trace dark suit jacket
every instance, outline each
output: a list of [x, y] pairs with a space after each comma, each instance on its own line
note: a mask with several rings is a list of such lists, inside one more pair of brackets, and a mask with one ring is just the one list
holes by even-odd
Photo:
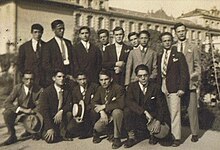
[[[115, 74], [114, 68], [115, 66], [116, 61], [117, 63], [117, 57], [116, 48], [115, 44], [110, 44], [112, 45], [107, 46], [105, 50], [105, 52], [103, 56], [103, 60], [102, 67], [105, 69], [109, 70], [112, 74], [115, 82], [121, 85], [124, 85], [125, 77], [125, 70], [126, 64], [125, 65], [122, 69], [122, 72], [118, 74]], [[121, 53], [119, 59], [119, 61], [124, 61], [126, 63], [127, 61], [127, 60], [130, 50], [133, 48], [127, 45], [123, 44]]]
[[75, 73], [79, 72], [80, 71], [84, 71], [88, 76], [89, 81], [92, 82], [98, 83], [98, 75], [101, 69], [102, 57], [102, 55], [98, 47], [90, 43], [90, 48], [89, 46], [88, 54], [85, 48], [81, 42], [74, 47], [74, 60], [75, 58], [74, 65]]
[[[175, 93], [179, 90], [181, 90], [185, 91], [188, 89], [189, 85], [189, 72], [187, 63], [185, 57], [182, 53], [178, 52], [177, 51], [177, 47], [173, 46], [175, 47], [172, 47], [170, 56], [168, 61], [166, 77], [166, 86], [169, 93]], [[161, 86], [162, 83], [161, 68], [162, 55], [160, 55], [158, 59], [158, 82]]]
[[[12, 91], [8, 97], [6, 99], [4, 103], [4, 108], [6, 109], [10, 109], [15, 112], [18, 107], [29, 108], [35, 109], [34, 108], [38, 106], [40, 94], [42, 93], [43, 89], [37, 85], [34, 85], [32, 89], [31, 96], [29, 99], [27, 95], [26, 95], [23, 84], [19, 84], [15, 85]], [[17, 104], [15, 105], [14, 103], [16, 100]]]
[[42, 62], [42, 52], [45, 45], [45, 42], [43, 41], [41, 41], [41, 46], [39, 50], [39, 58], [37, 58], [37, 56], [32, 46], [32, 40], [26, 42], [19, 47], [19, 52], [17, 61], [18, 71], [23, 74], [25, 70], [28, 70], [33, 71], [34, 75], [35, 73], [35, 81], [37, 81], [36, 84], [39, 84], [39, 82], [43, 82], [42, 80], [43, 74], [41, 60]]
[[[85, 103], [86, 111], [90, 111], [92, 107], [91, 100], [94, 96], [98, 87], [98, 84], [93, 83], [89, 83], [87, 88], [84, 101]], [[76, 86], [75, 86], [72, 93], [73, 93], [73, 104], [78, 104], [80, 100], [84, 99], [83, 98], [82, 94], [80, 90], [80, 86], [78, 85]]]
[[115, 109], [123, 109], [124, 107], [124, 89], [119, 85], [115, 83], [111, 83], [111, 84], [108, 89], [109, 91], [108, 97], [106, 102], [105, 99], [106, 96], [105, 93], [106, 93], [106, 89], [105, 89], [101, 86], [99, 86], [96, 93], [95, 94], [94, 98], [92, 100], [93, 108], [95, 105], [96, 104], [101, 104], [99, 105], [106, 104], [105, 112], [110, 112], [114, 110]]
[[[55, 39], [56, 38], [52, 38], [51, 40], [47, 42], [44, 48], [42, 59], [42, 63], [44, 71], [46, 72], [46, 80], [47, 84], [51, 84], [52, 82], [52, 78], [51, 80], [52, 74], [52, 73], [54, 70], [55, 69], [59, 69], [64, 70], [64, 65], [61, 52], [60, 51], [59, 46]], [[67, 74], [73, 75], [74, 71], [73, 68], [73, 47], [70, 41], [66, 39], [64, 39], [64, 41], [67, 47], [69, 60], [70, 62], [70, 73]]]
[[[141, 94], [143, 94], [140, 88], [138, 81], [137, 81], [129, 84], [128, 89], [126, 95], [126, 100], [125, 98], [126, 105], [130, 110], [140, 115], [142, 115], [146, 109], [153, 117], [162, 122], [165, 121], [165, 122], [169, 121], [169, 113], [168, 108], [164, 94], [162, 92], [160, 86], [152, 82], [149, 82], [149, 85], [148, 85], [146, 94], [144, 95], [144, 99], [141, 99]], [[142, 100], [143, 102], [140, 101]]]
[[[43, 117], [44, 121], [44, 129], [46, 132], [49, 128], [50, 129], [58, 130], [59, 128], [54, 122], [53, 116], [54, 117], [58, 111], [58, 104], [59, 102], [56, 90], [54, 86], [54, 84], [52, 84], [44, 90], [40, 98], [40, 112]], [[64, 88], [63, 98], [63, 102], [61, 110], [62, 108], [63, 112], [63, 117], [67, 112], [71, 111], [72, 107], [72, 95], [70, 91], [68, 89]]]

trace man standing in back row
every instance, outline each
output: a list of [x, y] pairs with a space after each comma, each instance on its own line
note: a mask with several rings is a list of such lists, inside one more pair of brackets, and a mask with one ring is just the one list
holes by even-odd
[[189, 90], [184, 97], [184, 101], [189, 102], [187, 105], [188, 105], [188, 110], [190, 125], [192, 136], [191, 141], [193, 142], [197, 142], [198, 140], [199, 123], [198, 119], [197, 100], [197, 95], [196, 91], [198, 87], [199, 81], [201, 74], [201, 65], [200, 54], [198, 48], [194, 43], [190, 42], [186, 39], [186, 34], [187, 32], [186, 27], [185, 25], [181, 23], [178, 23], [174, 25], [174, 29], [178, 39], [178, 42], [176, 43], [178, 50], [178, 51], [183, 53], [186, 59], [188, 65], [190, 76]]

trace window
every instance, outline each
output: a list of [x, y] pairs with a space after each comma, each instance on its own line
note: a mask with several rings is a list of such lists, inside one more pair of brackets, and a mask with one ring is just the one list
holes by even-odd
[[81, 25], [80, 21], [81, 23], [81, 14], [76, 14], [75, 20], [75, 24], [76, 26], [80, 26]]
[[138, 31], [144, 30], [143, 29], [143, 25], [144, 24], [140, 23], [138, 25]]
[[166, 26], [163, 27], [163, 32], [167, 32], [168, 31]]
[[151, 24], [147, 24], [147, 30], [151, 29]]
[[121, 20], [119, 24], [121, 25], [118, 25], [124, 29], [125, 27], [124, 28], [125, 24], [125, 21], [123, 20]]
[[114, 29], [115, 27], [115, 20], [114, 19], [110, 19], [110, 26], [109, 24], [110, 31]]
[[160, 29], [159, 25], [156, 25], [155, 28], [156, 31], [160, 31]]
[[99, 6], [100, 10], [104, 10], [105, 9], [104, 2], [102, 1], [100, 1]]
[[88, 7], [91, 8], [92, 6], [92, 0], [88, 0]]
[[100, 29], [104, 28], [104, 18], [103, 17], [99, 17], [98, 20], [98, 29]]
[[198, 31], [198, 36], [199, 40], [202, 40], [202, 35], [200, 31]]
[[88, 16], [87, 19], [87, 24], [89, 27], [93, 27], [93, 22], [92, 21], [93, 17], [92, 16]]
[[76, 0], [76, 3], [79, 4], [80, 2], [80, 0]]
[[134, 22], [129, 22], [129, 32], [133, 32], [134, 30]]
[[196, 33], [193, 29], [191, 33], [192, 34], [191, 37], [192, 35], [192, 40], [195, 40], [196, 38]]

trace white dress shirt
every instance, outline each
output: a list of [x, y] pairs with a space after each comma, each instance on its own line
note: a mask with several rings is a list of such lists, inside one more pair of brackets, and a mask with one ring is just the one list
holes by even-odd
[[147, 90], [147, 87], [143, 85], [139, 82], [138, 81], [140, 89], [142, 90], [143, 94], [146, 94]]
[[90, 48], [90, 44], [88, 40], [88, 42], [83, 41], [82, 39], [81, 42], [85, 48], [88, 53], [88, 49]]
[[35, 53], [37, 49], [37, 45], [38, 41], [34, 39], [32, 39], [32, 47], [34, 51]]
[[115, 43], [116, 49], [117, 61], [119, 61], [119, 58], [121, 54], [122, 48], [123, 45], [121, 45], [117, 43]]
[[161, 70], [163, 70], [163, 69], [165, 58], [166, 50], [168, 55], [167, 58], [167, 66], [168, 64], [169, 59], [171, 51], [172, 50], [168, 50], [164, 49], [164, 51], [161, 62]]
[[182, 53], [184, 53], [186, 43], [186, 39], [185, 41], [178, 41], [177, 46], [177, 51], [180, 52], [181, 52], [181, 42], [182, 44], [182, 49], [183, 47]]

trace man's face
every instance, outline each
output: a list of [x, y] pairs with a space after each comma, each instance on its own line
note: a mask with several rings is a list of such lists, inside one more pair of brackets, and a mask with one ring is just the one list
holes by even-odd
[[148, 83], [149, 75], [146, 70], [139, 70], [137, 74], [138, 81], [143, 85], [146, 85]]
[[115, 31], [114, 34], [115, 38], [115, 42], [121, 44], [123, 42], [124, 34], [122, 30], [117, 30], [119, 31]]
[[60, 37], [58, 38], [63, 38], [65, 29], [64, 26], [64, 24], [58, 24], [53, 30], [55, 34], [55, 36]]
[[99, 75], [99, 81], [101, 85], [104, 89], [108, 88], [112, 81], [112, 79], [106, 75]]
[[64, 73], [60, 72], [59, 72], [52, 78], [54, 82], [57, 86], [63, 86], [64, 85], [65, 77]]
[[106, 33], [102, 33], [99, 35], [99, 39], [102, 45], [107, 45], [109, 42], [109, 38]]
[[32, 38], [36, 40], [37, 41], [39, 41], [41, 38], [43, 34], [43, 32], [42, 31], [37, 29], [33, 29], [32, 32]]
[[144, 47], [146, 47], [148, 43], [149, 39], [148, 35], [143, 33], [141, 35], [140, 33], [139, 40], [140, 44]]
[[129, 40], [133, 47], [137, 47], [139, 44], [137, 35], [134, 35], [130, 37]]
[[185, 26], [180, 26], [176, 28], [175, 32], [177, 36], [178, 40], [183, 41], [186, 39], [186, 34], [187, 32]]
[[163, 48], [168, 50], [169, 49], [171, 48], [172, 44], [172, 37], [169, 35], [165, 35], [161, 37], [162, 43]]
[[34, 80], [33, 74], [24, 74], [23, 78], [22, 79], [23, 83], [26, 87], [31, 88], [33, 84], [33, 80]]
[[89, 40], [90, 33], [89, 32], [87, 29], [82, 29], [79, 34], [80, 39], [86, 42], [90, 41]]
[[85, 75], [78, 75], [77, 79], [77, 83], [81, 86], [85, 88], [87, 85], [87, 79]]

